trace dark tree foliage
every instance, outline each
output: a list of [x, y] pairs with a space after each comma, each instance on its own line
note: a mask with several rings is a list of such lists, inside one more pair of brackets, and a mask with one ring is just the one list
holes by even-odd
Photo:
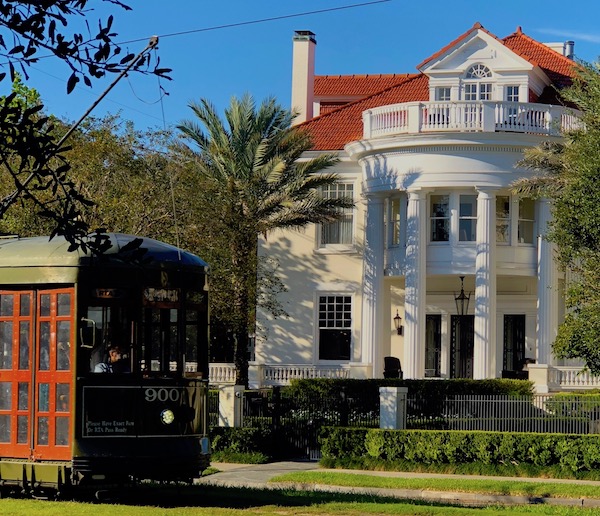
[[[96, 30], [92, 30], [87, 18], [91, 7], [100, 1], [86, 0], [38, 0], [15, 2], [0, 2], [0, 82], [10, 77], [14, 81], [17, 71], [28, 79], [27, 68], [43, 57], [59, 58], [69, 70], [67, 94], [81, 81], [88, 86], [95, 80], [109, 74], [120, 73], [129, 68], [144, 73], [166, 77], [170, 70], [158, 67], [158, 60], [152, 64], [149, 53], [142, 54], [122, 53], [122, 48], [114, 42], [113, 16], [98, 21]], [[15, 187], [14, 192], [0, 201], [0, 218], [19, 199], [28, 199], [37, 204], [40, 214], [54, 221], [52, 235], [64, 235], [70, 242], [73, 249], [79, 247], [97, 249], [105, 241], [100, 234], [96, 240], [86, 239], [89, 229], [81, 214], [81, 207], [92, 203], [83, 197], [69, 177], [70, 166], [64, 154], [68, 149], [56, 136], [51, 119], [43, 114], [43, 105], [31, 107], [14, 101], [14, 94], [0, 99], [0, 163], [6, 173], [10, 174]], [[131, 9], [117, 0], [103, 0], [122, 9]], [[42, 193], [52, 193], [50, 202]], [[72, 29], [81, 26], [84, 30]]]
[[550, 225], [548, 239], [556, 244], [556, 258], [566, 274], [566, 309], [565, 321], [560, 326], [553, 349], [556, 357], [582, 360], [593, 374], [600, 375], [600, 107], [600, 63], [582, 63], [573, 86], [561, 92], [563, 98], [579, 108], [580, 124], [565, 134], [562, 141], [547, 142], [540, 146], [527, 152], [522, 164], [538, 172], [537, 176], [517, 182], [514, 187], [518, 193], [548, 198], [552, 204], [553, 219]]

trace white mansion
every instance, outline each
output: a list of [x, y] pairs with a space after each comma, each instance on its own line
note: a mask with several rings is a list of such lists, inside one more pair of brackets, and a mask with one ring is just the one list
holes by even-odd
[[294, 34], [292, 104], [300, 114], [298, 122], [313, 135], [314, 149], [308, 155], [336, 151], [341, 159], [335, 170], [342, 180], [324, 195], [353, 197], [357, 205], [338, 222], [296, 232], [277, 232], [261, 243], [261, 253], [279, 260], [279, 273], [289, 290], [282, 299], [289, 318], [261, 318], [250, 369], [251, 385], [273, 385], [297, 377], [332, 377], [375, 378], [384, 376], [385, 364], [399, 360], [404, 378], [531, 378], [539, 391], [595, 385], [595, 380], [579, 373], [581, 367], [560, 363], [552, 356], [552, 344], [564, 312], [562, 293], [564, 281], [554, 262], [552, 245], [543, 237], [550, 214], [548, 202], [516, 197], [511, 191], [513, 180], [533, 173], [517, 166], [525, 148], [560, 137], [560, 132], [577, 123], [577, 112], [562, 105], [557, 90], [570, 84], [574, 74], [573, 43], [543, 44], [530, 38], [519, 29], [503, 39], [476, 25], [417, 66], [418, 73], [384, 75], [314, 76], [316, 39], [313, 33], [303, 30]]

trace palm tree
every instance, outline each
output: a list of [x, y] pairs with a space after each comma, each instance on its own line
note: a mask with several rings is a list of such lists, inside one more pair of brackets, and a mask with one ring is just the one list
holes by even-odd
[[248, 337], [254, 326], [257, 295], [257, 253], [259, 236], [267, 237], [272, 230], [284, 228], [299, 229], [310, 223], [325, 223], [337, 220], [342, 209], [354, 206], [351, 199], [326, 199], [319, 193], [322, 187], [335, 183], [339, 179], [336, 174], [323, 172], [339, 161], [334, 154], [322, 154], [308, 159], [302, 155], [312, 147], [310, 135], [300, 128], [291, 126], [294, 115], [281, 107], [271, 98], [264, 100], [258, 108], [251, 96], [246, 95], [240, 99], [233, 97], [222, 121], [211, 103], [205, 99], [189, 104], [196, 118], [178, 126], [185, 140], [182, 150], [198, 177], [198, 195], [202, 195], [204, 214], [210, 222], [204, 229], [204, 237], [212, 240], [208, 253], [214, 255], [211, 312], [222, 323], [226, 323], [233, 335], [237, 384], [247, 384], [248, 363], [247, 352]]

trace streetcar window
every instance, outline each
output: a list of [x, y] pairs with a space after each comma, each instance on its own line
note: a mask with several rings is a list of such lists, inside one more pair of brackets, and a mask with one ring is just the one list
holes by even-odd
[[29, 384], [25, 382], [18, 382], [18, 410], [27, 410], [29, 405], [28, 400], [29, 396], [29, 392], [28, 390]]
[[30, 321], [21, 321], [19, 324], [19, 370], [28, 370], [29, 368], [30, 337]]
[[51, 298], [50, 294], [43, 294], [41, 295], [40, 296], [40, 315], [44, 317], [45, 316], [50, 316], [51, 304]]
[[12, 322], [8, 321], [0, 322], [0, 369], [12, 369], [12, 355], [13, 351], [12, 346]]
[[13, 317], [14, 296], [11, 294], [2, 294], [0, 297], [0, 317]]
[[48, 445], [49, 441], [48, 436], [48, 417], [44, 416], [40, 416], [38, 419], [38, 423], [37, 442], [38, 445]]
[[28, 441], [28, 416], [17, 416], [17, 444], [26, 444]]
[[21, 294], [20, 297], [20, 311], [19, 309], [20, 316], [29, 316], [31, 312], [31, 298], [30, 294]]
[[9, 382], [0, 382], [0, 410], [11, 410], [12, 406], [11, 400], [12, 398], [12, 384]]
[[40, 383], [38, 387], [39, 387], [38, 392], [38, 411], [43, 412], [49, 412], [49, 383]]
[[[178, 369], [178, 310], [165, 308], [148, 308], [144, 310], [144, 317], [143, 324], [145, 329], [142, 347], [142, 358], [149, 352], [150, 366], [150, 371], [157, 372], [176, 372]], [[147, 361], [143, 358], [140, 364], [141, 370], [147, 370]]]
[[198, 329], [196, 321], [198, 313], [194, 311], [188, 310], [186, 313], [186, 319], [189, 324], [186, 324], [185, 345], [185, 372], [197, 372], [198, 368]]
[[57, 294], [57, 302], [58, 306], [57, 315], [60, 316], [70, 316], [70, 311], [71, 295], [67, 293]]
[[56, 417], [55, 422], [55, 445], [60, 446], [64, 446], [68, 445], [69, 441], [69, 417]]
[[38, 370], [50, 370], [50, 321], [41, 321], [39, 327], [40, 325], [40, 342], [39, 363]]
[[90, 371], [94, 371], [96, 365], [107, 361], [109, 348], [112, 344], [120, 347], [125, 358], [131, 340], [130, 329], [130, 322], [127, 318], [125, 309], [123, 307], [101, 306], [89, 306], [87, 312], [86, 321], [88, 326], [87, 331], [83, 334], [85, 339], [84, 345], [90, 345], [94, 342], [90, 363]]
[[169, 370], [173, 372], [173, 371], [177, 371], [178, 353], [178, 338], [177, 315], [177, 310], [171, 309], [169, 321], [170, 325], [170, 336], [168, 350], [169, 348]]
[[0, 415], [0, 442], [5, 443], [10, 443], [10, 415]]
[[70, 370], [70, 331], [71, 325], [70, 321], [57, 321], [57, 343], [56, 366], [56, 370]]
[[69, 412], [70, 400], [69, 388], [69, 384], [58, 383], [56, 386], [56, 412]]

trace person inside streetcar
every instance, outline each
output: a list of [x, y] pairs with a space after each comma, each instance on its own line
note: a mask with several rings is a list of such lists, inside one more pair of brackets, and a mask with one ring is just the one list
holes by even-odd
[[106, 361], [96, 364], [94, 371], [96, 373], [122, 373], [129, 372], [129, 367], [127, 361], [123, 356], [121, 348], [117, 345], [111, 345], [108, 350], [108, 356]]

